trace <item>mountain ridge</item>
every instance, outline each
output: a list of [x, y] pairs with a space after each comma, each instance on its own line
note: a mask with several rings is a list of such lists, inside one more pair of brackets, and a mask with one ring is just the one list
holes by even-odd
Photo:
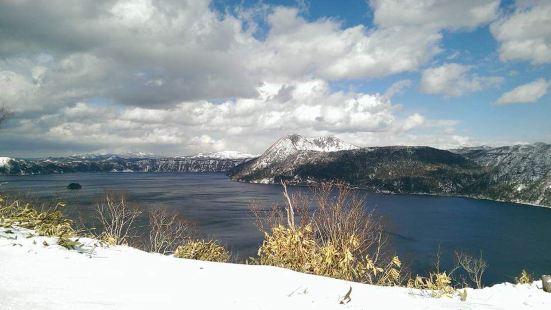
[[[442, 150], [425, 146], [394, 146], [359, 148], [332, 152], [319, 152], [310, 150], [289, 152], [273, 150], [230, 169], [228, 173], [229, 177], [237, 181], [268, 184], [283, 181], [293, 184], [309, 184], [327, 181], [339, 181], [378, 192], [463, 196], [547, 206], [551, 206], [551, 145], [543, 143], [497, 147], [473, 147], [451, 150]], [[268, 156], [273, 153], [286, 155], [273, 159]]]
[[230, 151], [221, 152], [174, 157], [159, 156], [150, 154], [137, 156], [126, 154], [97, 154], [73, 155], [66, 157], [51, 157], [39, 159], [21, 159], [6, 157], [0, 158], [0, 174], [9, 175], [24, 175], [81, 172], [225, 172], [230, 168], [245, 161], [250, 160], [253, 155]]

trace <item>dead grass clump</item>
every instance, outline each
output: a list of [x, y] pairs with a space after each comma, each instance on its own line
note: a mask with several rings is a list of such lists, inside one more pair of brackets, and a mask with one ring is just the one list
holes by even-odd
[[519, 275], [520, 276], [515, 277], [515, 282], [518, 284], [529, 284], [533, 282], [533, 276], [525, 270], [523, 269]]
[[69, 249], [75, 248], [79, 245], [78, 241], [69, 239], [75, 236], [75, 232], [72, 221], [64, 217], [61, 210], [66, 204], [58, 203], [52, 207], [44, 210], [39, 210], [29, 203], [16, 199], [12, 199], [4, 196], [0, 196], [0, 227], [10, 227], [15, 226], [34, 230], [38, 235], [58, 237], [58, 244]]
[[228, 262], [231, 256], [230, 252], [222, 245], [216, 241], [210, 240], [188, 240], [185, 244], [178, 246], [174, 252], [174, 256], [180, 258], [200, 260], [218, 262]]
[[418, 276], [408, 281], [407, 287], [429, 292], [430, 296], [438, 298], [445, 296], [448, 297], [452, 297], [456, 290], [452, 285], [452, 279], [450, 275], [445, 272], [430, 272], [428, 277]]

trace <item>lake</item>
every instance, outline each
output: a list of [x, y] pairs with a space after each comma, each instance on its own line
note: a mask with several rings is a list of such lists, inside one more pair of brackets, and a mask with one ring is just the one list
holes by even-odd
[[[414, 195], [391, 195], [366, 192], [367, 198], [366, 208], [383, 217], [393, 250], [411, 267], [413, 273], [423, 273], [430, 268], [439, 249], [442, 254], [442, 266], [449, 268], [455, 249], [478, 255], [481, 251], [489, 265], [484, 277], [486, 285], [511, 280], [524, 268], [537, 275], [551, 273], [551, 209], [509, 203], [463, 198]], [[16, 193], [38, 199], [61, 200], [68, 204], [67, 213], [86, 219], [92, 216], [97, 202], [106, 190], [127, 191], [130, 200], [144, 208], [166, 207], [175, 210], [196, 223], [200, 232], [207, 237], [212, 237], [224, 243], [239, 257], [247, 257], [255, 254], [263, 236], [257, 229], [249, 210], [250, 201], [259, 201], [268, 209], [273, 203], [282, 203], [281, 187], [276, 185], [245, 184], [232, 181], [222, 174], [213, 173], [76, 173], [70, 174], [23, 176], [0, 176], [0, 192]], [[70, 182], [79, 182], [82, 186], [81, 190], [70, 191], [65, 188]]]

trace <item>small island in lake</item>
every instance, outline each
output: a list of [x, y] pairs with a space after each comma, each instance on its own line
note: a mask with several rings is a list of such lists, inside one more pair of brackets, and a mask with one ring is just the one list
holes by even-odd
[[70, 183], [67, 187], [67, 189], [72, 190], [79, 190], [83, 187], [78, 183]]

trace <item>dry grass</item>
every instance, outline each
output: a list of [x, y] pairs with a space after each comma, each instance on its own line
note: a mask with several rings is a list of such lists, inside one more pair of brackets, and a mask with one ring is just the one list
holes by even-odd
[[58, 203], [51, 207], [44, 210], [40, 210], [29, 203], [16, 199], [9, 198], [5, 196], [0, 196], [0, 227], [8, 227], [15, 226], [34, 230], [38, 235], [58, 237], [58, 244], [67, 248], [72, 249], [79, 245], [78, 241], [71, 240], [70, 238], [75, 236], [75, 232], [72, 221], [64, 217], [61, 210], [65, 205], [62, 203]]
[[207, 241], [203, 240], [188, 240], [185, 244], [178, 246], [174, 252], [174, 256], [180, 258], [200, 260], [218, 262], [228, 262], [231, 257], [230, 253], [226, 248], [216, 241], [210, 240]]
[[429, 292], [430, 296], [439, 298], [444, 296], [451, 297], [455, 293], [455, 289], [452, 285], [452, 279], [449, 273], [443, 272], [430, 272], [429, 275], [425, 277], [417, 275], [414, 279], [409, 279], [407, 286], [410, 288], [418, 289], [420, 290]]
[[303, 192], [290, 194], [283, 183], [283, 193], [286, 204], [284, 208], [274, 206], [266, 216], [260, 212], [257, 205], [252, 208], [258, 226], [265, 234], [264, 242], [258, 252], [258, 257], [254, 261], [261, 264], [278, 266], [304, 272], [348, 280], [384, 285], [398, 285], [402, 280], [401, 263], [398, 257], [388, 254], [380, 220], [370, 213], [364, 211], [365, 197], [360, 196], [349, 187], [343, 184], [327, 183], [312, 189], [313, 195], [308, 195]]
[[529, 284], [533, 282], [534, 280], [532, 275], [525, 270], [523, 269], [519, 275], [520, 276], [515, 277], [515, 282], [518, 284]]
[[16, 226], [35, 230], [39, 235], [50, 236], [58, 236], [72, 237], [75, 231], [72, 227], [72, 221], [63, 217], [60, 209], [66, 206], [62, 203], [57, 203], [53, 208], [42, 211], [35, 209], [31, 204], [18, 200], [0, 196], [0, 225], [5, 227]]
[[[439, 248], [434, 261], [434, 270], [430, 272], [427, 276], [422, 276], [418, 275], [414, 278], [410, 278], [407, 282], [407, 287], [420, 290], [432, 297], [438, 298], [443, 297], [451, 297], [457, 292], [453, 284], [454, 280], [451, 275], [460, 267], [456, 266], [450, 271], [442, 271], [440, 266], [441, 260], [441, 252]], [[464, 297], [466, 300], [466, 291]]]

